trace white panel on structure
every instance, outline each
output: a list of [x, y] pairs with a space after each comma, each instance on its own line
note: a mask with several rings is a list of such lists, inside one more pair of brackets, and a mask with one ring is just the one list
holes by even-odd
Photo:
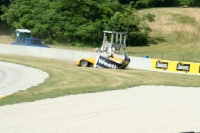
[[31, 31], [27, 29], [19, 29], [15, 30], [18, 31], [22, 33], [31, 33]]

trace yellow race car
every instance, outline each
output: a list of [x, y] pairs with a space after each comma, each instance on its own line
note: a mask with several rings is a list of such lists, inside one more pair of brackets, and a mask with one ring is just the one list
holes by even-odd
[[119, 69], [125, 69], [128, 65], [130, 63], [130, 59], [125, 53], [124, 55], [124, 59], [112, 57], [114, 56], [112, 55], [108, 57], [101, 56], [101, 55], [96, 57], [96, 59], [94, 58], [83, 58], [77, 61], [76, 65], [78, 66], [85, 67], [89, 67], [104, 68]]

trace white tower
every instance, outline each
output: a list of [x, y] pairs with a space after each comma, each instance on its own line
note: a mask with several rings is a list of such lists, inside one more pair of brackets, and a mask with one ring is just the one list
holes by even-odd
[[[123, 52], [125, 53], [126, 43], [126, 32], [122, 32], [108, 31], [103, 31], [104, 33], [103, 40], [102, 44], [101, 51], [104, 52], [111, 54], [114, 52], [118, 53], [119, 55], [120, 49], [121, 48], [123, 48]], [[116, 49], [115, 50], [115, 51], [112, 50]]]

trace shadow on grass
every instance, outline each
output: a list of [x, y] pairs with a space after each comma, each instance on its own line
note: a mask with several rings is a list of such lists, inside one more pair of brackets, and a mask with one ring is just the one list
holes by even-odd
[[2, 21], [0, 21], [0, 35], [11, 35], [12, 33], [12, 28], [11, 30], [10, 26], [8, 26], [6, 22]]
[[163, 37], [151, 37], [150, 39], [149, 37], [148, 45], [151, 44], [156, 45], [160, 43], [167, 42], [165, 38]]
[[148, 38], [148, 42], [141, 45], [135, 45], [130, 47], [149, 47], [151, 45], [157, 45], [164, 42], [168, 42], [167, 41], [164, 37], [150, 37], [152, 38]]

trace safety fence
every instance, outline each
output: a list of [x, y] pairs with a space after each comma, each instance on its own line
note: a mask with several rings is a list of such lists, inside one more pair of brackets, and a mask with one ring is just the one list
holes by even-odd
[[140, 57], [147, 56], [152, 59], [168, 60], [178, 61], [185, 62], [200, 62], [200, 52], [196, 51], [185, 52], [183, 51], [167, 52], [161, 52], [157, 51], [151, 52], [153, 51], [149, 52], [131, 52], [127, 51], [127, 53], [129, 56], [133, 56]]

